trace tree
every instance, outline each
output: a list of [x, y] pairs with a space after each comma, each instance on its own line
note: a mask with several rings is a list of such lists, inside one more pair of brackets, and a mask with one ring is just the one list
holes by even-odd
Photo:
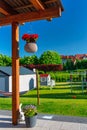
[[31, 60], [32, 64], [36, 65], [37, 64], [39, 63], [39, 60], [37, 56], [36, 55], [32, 55], [34, 56], [31, 56]]
[[61, 64], [62, 62], [60, 55], [56, 52], [54, 51], [46, 51], [40, 56], [39, 60], [39, 64]]
[[0, 54], [0, 66], [11, 66], [12, 65], [12, 61], [11, 57], [4, 55]]
[[82, 69], [87, 69], [87, 59], [85, 59], [81, 61]]
[[82, 67], [81, 60], [76, 60], [75, 67], [77, 69], [81, 69]]
[[20, 58], [20, 64], [23, 65], [34, 64], [38, 64], [38, 59], [36, 55], [32, 55], [34, 56], [24, 56], [24, 58]]
[[65, 70], [74, 70], [74, 62], [70, 59], [68, 59], [65, 64], [64, 67]]
[[12, 61], [11, 57], [4, 55], [3, 58], [3, 65], [7, 66], [11, 66], [12, 65]]
[[3, 66], [3, 56], [4, 55], [0, 54], [0, 66]]

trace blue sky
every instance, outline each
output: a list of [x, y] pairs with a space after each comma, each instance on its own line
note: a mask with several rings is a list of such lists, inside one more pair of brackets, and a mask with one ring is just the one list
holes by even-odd
[[[69, 55], [82, 54], [87, 53], [87, 0], [62, 0], [62, 3], [64, 8], [64, 12], [62, 12], [62, 16], [58, 18], [54, 18], [51, 22], [46, 21], [48, 20], [33, 21], [35, 22], [26, 23], [23, 25], [19, 25], [20, 33], [19, 37], [20, 39], [19, 44], [20, 48], [19, 55], [20, 53], [20, 57], [26, 56], [37, 55], [38, 57], [45, 51], [49, 50], [56, 51], [61, 55]], [[0, 27], [0, 54], [11, 56], [11, 26], [2, 26], [4, 27]], [[25, 43], [21, 38], [24, 33], [37, 33], [39, 36], [38, 41], [37, 39], [38, 51], [35, 53], [27, 53], [24, 51], [24, 47]]]

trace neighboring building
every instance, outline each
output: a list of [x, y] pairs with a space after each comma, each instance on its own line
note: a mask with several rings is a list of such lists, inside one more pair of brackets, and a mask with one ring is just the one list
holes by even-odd
[[[19, 82], [19, 88], [20, 90], [18, 91], [23, 92], [28, 91], [36, 87], [36, 73], [31, 70], [28, 69], [24, 67], [20, 67], [20, 71]], [[12, 67], [6, 67], [8, 66], [4, 67], [0, 66], [0, 91], [11, 92], [12, 92]]]
[[51, 79], [51, 78], [49, 74], [40, 74], [40, 85], [45, 86], [51, 86], [51, 87], [55, 86], [55, 80]]
[[75, 57], [76, 59], [80, 60], [87, 59], [87, 54], [76, 54]]
[[61, 55], [62, 62], [63, 64], [66, 63], [67, 60], [70, 59], [71, 59], [75, 64], [76, 60], [80, 60], [87, 59], [87, 54], [75, 54], [77, 55], [72, 56], [74, 55], [67, 55], [69, 56], [65, 55]]
[[66, 56], [62, 55], [61, 54], [62, 63], [65, 64], [68, 59], [71, 59], [74, 63], [76, 59], [75, 60], [75, 56], [71, 55], [68, 56], [64, 55]]
[[40, 85], [46, 85], [46, 86], [50, 85], [51, 78], [49, 74], [40, 74]]

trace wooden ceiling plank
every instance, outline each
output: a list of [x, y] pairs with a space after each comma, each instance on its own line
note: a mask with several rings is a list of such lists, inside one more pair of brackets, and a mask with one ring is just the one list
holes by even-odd
[[48, 3], [58, 2], [58, 0], [49, 0], [51, 1], [46, 1], [43, 3], [50, 4]]
[[55, 2], [58, 4], [56, 5], [61, 5], [61, 8], [63, 12], [64, 10], [64, 9], [60, 1], [61, 0], [51, 0], [43, 2], [47, 5]]
[[30, 13], [31, 12], [19, 14], [11, 16], [6, 17], [4, 18], [0, 18], [0, 26], [11, 24], [12, 22], [16, 22], [15, 21], [20, 23], [33, 21], [45, 19], [53, 18], [54, 17], [58, 17], [62, 15], [60, 15], [61, 13], [61, 9], [57, 7], [55, 8], [53, 8], [47, 9], [43, 11], [32, 12]]
[[45, 9], [40, 0], [29, 0], [37, 10], [45, 10]]
[[19, 7], [13, 8], [16, 10], [24, 9], [25, 8], [32, 7], [34, 5], [30, 4], [28, 5], [24, 5]]
[[0, 9], [1, 13], [3, 13], [5, 15], [16, 14], [16, 12], [7, 4], [3, 1], [0, 0]]

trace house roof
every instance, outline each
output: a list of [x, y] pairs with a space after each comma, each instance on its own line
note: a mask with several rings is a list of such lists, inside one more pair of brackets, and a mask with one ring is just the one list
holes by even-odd
[[5, 25], [11, 24], [11, 23], [16, 21], [16, 22], [20, 23], [33, 21], [35, 20], [39, 20], [44, 19], [51, 20], [51, 18], [57, 17], [61, 16], [61, 12], [64, 10], [62, 4], [60, 0], [0, 0], [0, 26]]
[[49, 74], [40, 74], [40, 77], [48, 77]]
[[87, 54], [76, 54], [75, 56], [71, 55], [66, 56], [68, 55], [61, 55], [62, 60], [63, 60], [66, 59], [64, 60], [68, 59], [72, 59], [73, 61], [77, 59], [79, 60], [83, 60], [81, 59], [87, 58]]
[[[5, 74], [10, 76], [11, 74], [12, 76], [12, 67], [10, 66], [0, 66], [0, 71]], [[20, 67], [20, 75], [26, 75], [30, 74], [34, 74], [36, 73], [31, 70], [24, 67]]]

